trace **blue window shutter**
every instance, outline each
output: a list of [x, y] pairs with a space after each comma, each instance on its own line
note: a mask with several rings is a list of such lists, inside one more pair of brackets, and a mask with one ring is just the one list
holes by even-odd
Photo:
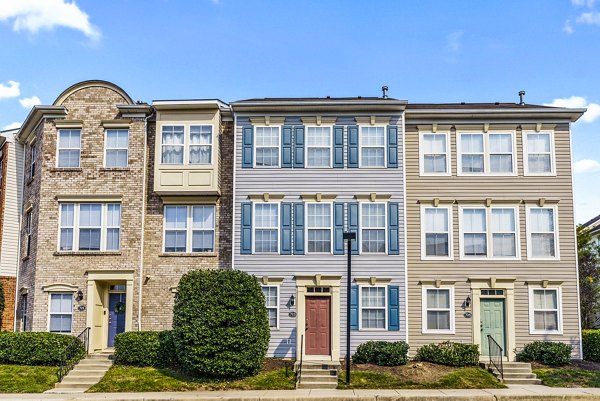
[[293, 168], [304, 168], [304, 155], [305, 137], [304, 132], [305, 134], [304, 126], [295, 126], [294, 129], [294, 155]]
[[252, 202], [243, 202], [241, 205], [241, 218], [242, 224], [241, 231], [241, 235], [240, 254], [252, 254]]
[[294, 203], [294, 254], [301, 255], [305, 253], [304, 246], [305, 231], [304, 228], [304, 203]]
[[282, 126], [281, 151], [281, 168], [292, 168], [292, 126]]
[[333, 131], [333, 145], [334, 143], [333, 152], [333, 168], [344, 168], [344, 126], [334, 126]]
[[359, 163], [358, 161], [359, 157], [358, 155], [359, 141], [358, 126], [348, 126], [348, 159], [347, 163], [349, 168], [358, 168]]
[[359, 210], [358, 203], [348, 203], [348, 231], [356, 233], [356, 240], [352, 241], [352, 248], [351, 250], [353, 255], [358, 254], [358, 244], [360, 240], [359, 233]]
[[242, 129], [242, 168], [253, 168], [253, 126], [244, 126]]
[[344, 242], [343, 238], [344, 224], [344, 203], [334, 203], [333, 207], [334, 209], [334, 235], [333, 233], [334, 241], [334, 255], [344, 255]]
[[351, 285], [351, 294], [350, 317], [350, 330], [358, 330], [358, 295], [359, 287], [356, 285]]
[[388, 255], [399, 255], [399, 204], [396, 202], [389, 202], [388, 205]]
[[395, 285], [389, 285], [388, 288], [388, 331], [399, 331], [399, 286]]
[[387, 168], [398, 168], [398, 127], [394, 125], [387, 126]]
[[281, 247], [280, 254], [285, 255], [290, 255], [292, 252], [292, 232], [291, 234], [292, 226], [292, 203], [281, 203]]

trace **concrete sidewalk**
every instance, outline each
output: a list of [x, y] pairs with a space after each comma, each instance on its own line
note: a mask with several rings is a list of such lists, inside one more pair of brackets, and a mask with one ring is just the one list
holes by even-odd
[[141, 393], [98, 393], [76, 394], [0, 394], [0, 400], [39, 400], [98, 401], [102, 400], [115, 401], [189, 401], [193, 400], [206, 401], [274, 401], [278, 400], [289, 401], [305, 401], [326, 400], [340, 401], [344, 400], [359, 401], [430, 401], [506, 401], [511, 400], [528, 401], [577, 401], [600, 400], [600, 388], [554, 388], [538, 385], [529, 386], [512, 386], [507, 389], [469, 390], [450, 389], [446, 390], [277, 390], [251, 391], [201, 391], [179, 392]]

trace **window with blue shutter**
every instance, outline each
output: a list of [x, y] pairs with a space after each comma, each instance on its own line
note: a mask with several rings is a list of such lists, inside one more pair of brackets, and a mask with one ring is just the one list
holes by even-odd
[[358, 126], [348, 126], [348, 159], [347, 163], [349, 168], [358, 168], [359, 162], [359, 133]]
[[285, 255], [290, 255], [292, 252], [292, 203], [281, 203], [281, 237], [280, 254]]
[[333, 131], [334, 129], [333, 142], [334, 146], [333, 151], [333, 168], [344, 168], [344, 126], [334, 126]]
[[293, 168], [304, 168], [304, 162], [305, 140], [305, 131], [304, 126], [294, 126], [294, 153]]
[[281, 150], [281, 168], [292, 168], [292, 126], [284, 126], [282, 127]]
[[333, 235], [334, 237], [334, 244], [333, 251], [334, 255], [344, 255], [344, 241], [343, 237], [344, 227], [344, 203], [334, 203], [334, 231]]
[[399, 204], [396, 202], [389, 202], [388, 205], [388, 255], [399, 255]]
[[399, 320], [399, 314], [400, 310], [399, 305], [399, 286], [395, 285], [389, 285], [388, 288], [388, 331], [399, 331], [400, 327]]
[[398, 127], [394, 125], [387, 126], [387, 168], [398, 168]]
[[241, 205], [241, 235], [240, 254], [252, 254], [252, 202], [243, 202]]
[[360, 241], [359, 232], [359, 208], [358, 203], [348, 203], [348, 232], [356, 232], [356, 239], [351, 242], [352, 249], [351, 250], [353, 255], [358, 254], [358, 245]]
[[253, 126], [244, 126], [242, 129], [242, 168], [253, 168]]
[[356, 285], [351, 285], [351, 293], [350, 316], [350, 330], [358, 330], [358, 295], [359, 287]]
[[297, 255], [303, 255], [305, 252], [305, 246], [304, 212], [304, 203], [294, 203], [294, 242], [294, 248], [293, 253]]

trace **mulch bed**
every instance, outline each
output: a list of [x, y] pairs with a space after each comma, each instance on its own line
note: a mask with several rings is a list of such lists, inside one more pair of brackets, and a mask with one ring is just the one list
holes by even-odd
[[538, 369], [559, 368], [566, 368], [579, 369], [593, 371], [600, 371], [600, 363], [587, 361], [582, 361], [574, 360], [568, 365], [556, 367], [552, 366], [548, 366], [537, 362], [532, 362], [532, 369]]
[[380, 373], [385, 373], [393, 375], [404, 381], [408, 381], [417, 383], [434, 382], [439, 380], [453, 371], [457, 370], [457, 368], [448, 366], [432, 364], [427, 362], [410, 362], [406, 365], [400, 366], [380, 366], [372, 364], [353, 364], [351, 368], [355, 371], [366, 371]]

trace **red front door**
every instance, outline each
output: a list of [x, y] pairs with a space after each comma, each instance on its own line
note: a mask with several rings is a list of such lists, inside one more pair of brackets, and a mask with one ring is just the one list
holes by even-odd
[[305, 343], [307, 355], [330, 355], [330, 333], [331, 297], [306, 297], [306, 312]]

